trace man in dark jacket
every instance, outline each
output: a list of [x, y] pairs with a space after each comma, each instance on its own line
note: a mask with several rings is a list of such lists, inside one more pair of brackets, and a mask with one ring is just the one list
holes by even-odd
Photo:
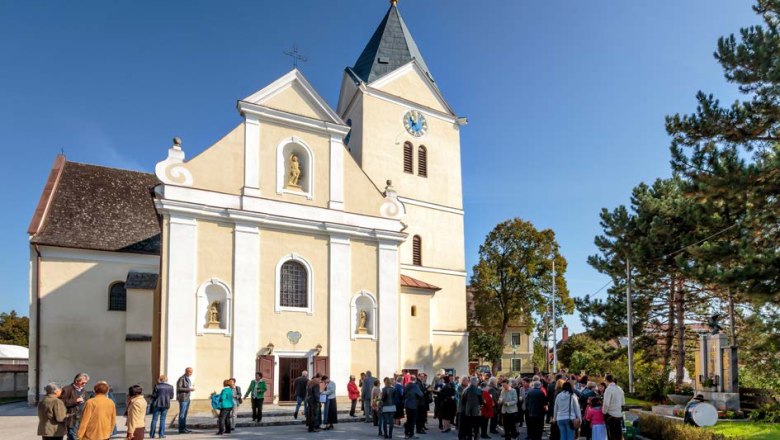
[[462, 425], [458, 429], [459, 435], [459, 439], [471, 439], [475, 440], [480, 437], [479, 432], [481, 424], [481, 419], [482, 415], [481, 410], [484, 400], [481, 390], [478, 385], [478, 379], [472, 376], [469, 386], [462, 392], [461, 399], [463, 407]]
[[76, 440], [81, 413], [83, 409], [86, 396], [85, 387], [90, 378], [86, 373], [79, 373], [74, 378], [73, 383], [62, 388], [60, 398], [65, 405], [67, 413], [67, 418], [66, 422], [67, 430], [67, 440]]
[[365, 417], [364, 423], [372, 423], [372, 418], [371, 397], [372, 389], [374, 385], [374, 379], [371, 374], [371, 371], [366, 371], [366, 377], [363, 379], [361, 393], [361, 398], [363, 402]]
[[153, 414], [150, 434], [150, 438], [154, 438], [157, 431], [157, 422], [159, 418], [159, 434], [160, 438], [165, 437], [165, 429], [167, 413], [170, 407], [170, 403], [174, 396], [174, 389], [172, 385], [168, 384], [166, 375], [160, 375], [158, 382], [153, 389], [151, 401], [151, 414]]
[[179, 433], [190, 433], [191, 431], [186, 428], [186, 420], [190, 403], [190, 396], [192, 391], [196, 391], [192, 384], [191, 377], [193, 373], [193, 369], [189, 367], [185, 369], [185, 374], [180, 377], [177, 381], [176, 389], [177, 397], [179, 404], [178, 429]]
[[529, 440], [541, 440], [543, 431], [547, 400], [544, 394], [541, 390], [541, 383], [538, 381], [533, 381], [524, 401], [525, 403], [527, 427]]
[[297, 419], [300, 407], [303, 402], [304, 404], [304, 414], [307, 414], [307, 407], [308, 403], [306, 400], [307, 386], [309, 381], [308, 376], [308, 370], [303, 370], [300, 377], [296, 378], [293, 384], [294, 393], [296, 400], [296, 407], [294, 413], [294, 419]]
[[417, 383], [423, 395], [419, 403], [418, 407], [416, 425], [416, 433], [425, 434], [427, 430], [425, 426], [427, 422], [427, 415], [430, 410], [430, 403], [431, 393], [428, 387], [426, 374], [421, 372], [417, 376]]
[[409, 439], [413, 437], [415, 433], [417, 414], [420, 402], [423, 397], [423, 394], [420, 387], [417, 383], [416, 377], [411, 376], [410, 381], [406, 386], [404, 390], [404, 406], [406, 411], [407, 419], [404, 426], [405, 434], [405, 438]]

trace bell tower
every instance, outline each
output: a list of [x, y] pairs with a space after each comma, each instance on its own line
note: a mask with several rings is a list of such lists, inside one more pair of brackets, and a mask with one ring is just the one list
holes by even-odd
[[[345, 68], [337, 112], [352, 129], [344, 142], [351, 155], [378, 188], [384, 188], [386, 180], [390, 180], [406, 210], [404, 220], [409, 237], [400, 247], [400, 274], [440, 287], [430, 298], [430, 332], [433, 336], [431, 350], [450, 351], [454, 338], [460, 337], [459, 345], [466, 341], [466, 311], [464, 237], [460, 148], [460, 129], [466, 122], [465, 118], [458, 117], [446, 101], [428, 65], [401, 15], [396, 1], [391, 1], [389, 8], [353, 66]], [[412, 324], [419, 308], [415, 307], [415, 313], [401, 309], [401, 317], [411, 313]], [[460, 359], [451, 363], [465, 366], [465, 361]], [[401, 353], [403, 358], [404, 345], [402, 341]]]

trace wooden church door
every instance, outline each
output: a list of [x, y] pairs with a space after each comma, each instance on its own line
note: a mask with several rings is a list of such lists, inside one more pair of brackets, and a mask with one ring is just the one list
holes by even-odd
[[275, 383], [274, 372], [275, 360], [275, 356], [268, 356], [262, 355], [257, 357], [257, 371], [262, 373], [267, 385], [267, 390], [265, 394], [265, 402], [273, 402], [274, 397]]
[[315, 356], [313, 360], [314, 368], [314, 374], [329, 375], [329, 371], [328, 356]]

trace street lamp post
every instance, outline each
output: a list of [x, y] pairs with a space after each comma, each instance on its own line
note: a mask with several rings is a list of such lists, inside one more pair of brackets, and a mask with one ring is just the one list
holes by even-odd
[[558, 372], [557, 352], [557, 325], [556, 320], [555, 297], [555, 263], [553, 255], [552, 268], [552, 293], [551, 297], [552, 307], [552, 319], [553, 341], [553, 372], [556, 373]]

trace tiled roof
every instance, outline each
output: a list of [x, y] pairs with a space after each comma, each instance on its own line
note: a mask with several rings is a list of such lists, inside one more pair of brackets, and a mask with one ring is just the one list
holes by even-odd
[[134, 271], [130, 271], [128, 274], [125, 285], [125, 289], [155, 289], [157, 284], [158, 274], [152, 273]]
[[414, 59], [435, 86], [433, 78], [417, 46], [401, 16], [397, 8], [393, 3], [377, 29], [362, 52], [352, 69], [356, 76], [368, 84], [406, 64]]
[[400, 275], [400, 282], [402, 287], [408, 287], [412, 288], [432, 290], [437, 291], [442, 289], [436, 286], [414, 278], [404, 275]]
[[62, 170], [50, 196], [47, 201], [44, 215], [36, 225], [31, 224], [31, 243], [52, 246], [146, 254], [160, 254], [160, 229], [152, 195], [153, 189], [159, 182], [153, 174], [64, 161]]

